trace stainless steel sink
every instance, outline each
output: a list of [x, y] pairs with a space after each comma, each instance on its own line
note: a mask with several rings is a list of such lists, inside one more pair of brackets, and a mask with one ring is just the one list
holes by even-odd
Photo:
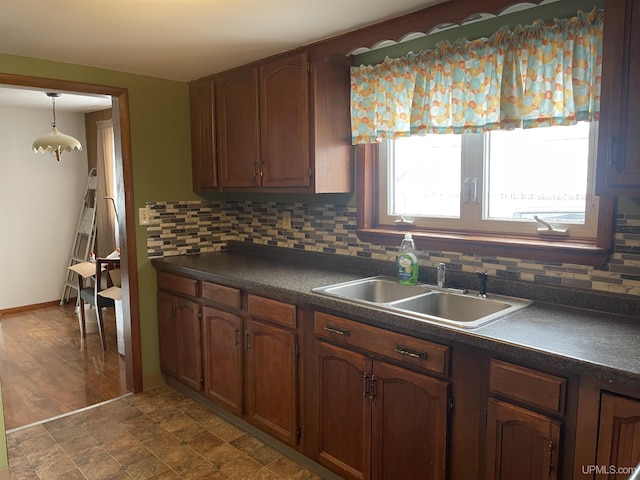
[[395, 279], [388, 277], [372, 277], [313, 289], [314, 292], [323, 293], [327, 295], [335, 296], [352, 300], [374, 303], [387, 303], [423, 294], [430, 291], [429, 288], [423, 285], [417, 286], [405, 285], [401, 284]]
[[455, 293], [449, 290], [423, 284], [412, 286], [399, 284], [394, 277], [370, 277], [368, 278], [313, 289], [314, 292], [380, 308], [423, 321], [452, 325], [463, 328], [475, 328], [481, 326], [527, 306], [533, 302], [523, 299], [497, 295], [491, 295], [487, 298], [477, 297], [476, 292], [462, 293]]

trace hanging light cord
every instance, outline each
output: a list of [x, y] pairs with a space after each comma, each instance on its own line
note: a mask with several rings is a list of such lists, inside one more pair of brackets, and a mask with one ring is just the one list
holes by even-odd
[[56, 123], [56, 117], [55, 100], [55, 96], [52, 96], [53, 112], [53, 121], [51, 125], [51, 126], [55, 128], [57, 124]]

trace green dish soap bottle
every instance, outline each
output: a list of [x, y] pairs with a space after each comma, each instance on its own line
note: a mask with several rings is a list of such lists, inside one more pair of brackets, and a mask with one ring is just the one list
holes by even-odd
[[399, 254], [397, 258], [398, 278], [399, 283], [409, 285], [413, 285], [417, 284], [418, 276], [418, 264], [417, 257], [415, 253], [415, 245], [410, 233], [407, 233], [402, 241]]

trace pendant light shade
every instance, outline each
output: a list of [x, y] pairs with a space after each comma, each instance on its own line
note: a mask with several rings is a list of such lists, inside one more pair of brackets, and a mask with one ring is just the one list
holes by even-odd
[[82, 151], [82, 144], [76, 139], [57, 130], [56, 122], [55, 99], [61, 95], [58, 93], [46, 93], [52, 99], [53, 109], [53, 122], [51, 123], [52, 129], [49, 133], [37, 138], [33, 143], [32, 147], [34, 152], [48, 152], [56, 154], [56, 159], [60, 161], [62, 151], [66, 151], [70, 152], [74, 150]]

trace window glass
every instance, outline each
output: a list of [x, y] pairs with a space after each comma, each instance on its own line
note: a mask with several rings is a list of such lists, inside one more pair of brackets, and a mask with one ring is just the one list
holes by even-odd
[[412, 136], [382, 143], [380, 161], [379, 225], [393, 225], [400, 217], [413, 221], [417, 227], [527, 234], [537, 236], [540, 225], [533, 216], [560, 228], [567, 228], [571, 236], [596, 237], [597, 200], [593, 192], [596, 124], [582, 122], [574, 126], [549, 127], [524, 130], [498, 131], [482, 134]]
[[391, 171], [389, 177], [389, 215], [443, 217], [460, 218], [461, 141], [461, 135], [428, 135], [423, 137], [419, 136], [406, 137], [388, 143], [394, 160], [391, 164]]
[[486, 197], [484, 219], [509, 220], [532, 219], [534, 215], [549, 222], [584, 224], [588, 191], [589, 151], [589, 123], [583, 122], [573, 126], [492, 132], [487, 135], [486, 166]]

